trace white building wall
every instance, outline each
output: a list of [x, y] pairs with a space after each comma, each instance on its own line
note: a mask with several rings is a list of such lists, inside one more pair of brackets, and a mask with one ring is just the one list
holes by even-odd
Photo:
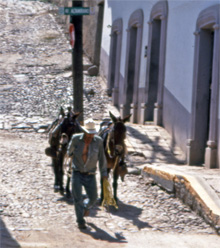
[[[196, 25], [196, 21], [199, 14], [202, 10], [212, 5], [220, 3], [219, 1], [205, 0], [170, 0], [168, 3], [168, 14], [167, 37], [166, 62], [165, 85], [170, 92], [176, 96], [189, 112], [191, 109], [192, 79], [194, 50], [194, 33]], [[144, 87], [146, 72], [146, 64], [147, 58], [144, 58], [144, 48], [148, 43], [148, 23], [152, 7], [159, 1], [155, 0], [144, 0], [140, 1], [136, 0], [105, 0], [105, 6], [102, 41], [102, 51], [101, 62], [105, 73], [104, 75], [107, 79], [108, 67], [108, 60], [110, 49], [110, 40], [111, 26], [115, 19], [122, 18], [123, 22], [122, 46], [120, 72], [123, 78], [124, 77], [125, 69], [126, 47], [127, 39], [127, 29], [129, 18], [134, 11], [138, 9], [142, 9], [144, 13], [143, 33], [142, 52], [140, 74], [140, 83], [139, 87]]]
[[163, 124], [167, 131], [171, 134], [173, 139], [181, 148], [186, 154], [187, 150], [187, 139], [189, 138], [190, 130], [192, 100], [193, 80], [194, 61], [195, 37], [194, 33], [196, 30], [196, 23], [200, 12], [210, 6], [217, 4], [219, 1], [185, 1], [169, 1], [168, 6], [167, 40], [166, 54], [165, 71], [164, 91], [163, 114]]
[[[163, 121], [163, 125], [172, 136], [176, 143], [186, 152], [186, 143], [190, 130], [190, 124], [192, 100], [194, 60], [194, 48], [195, 38], [194, 33], [196, 30], [196, 22], [200, 12], [212, 5], [219, 4], [219, 0], [168, 0], [167, 38], [166, 42], [165, 69], [164, 90]], [[144, 14], [142, 49], [140, 68], [140, 73], [139, 88], [145, 87], [147, 58], [144, 58], [144, 49], [148, 42], [149, 21], [152, 8], [159, 1], [155, 0], [144, 0], [140, 1], [132, 0], [105, 0], [105, 9], [103, 30], [101, 63], [104, 68], [104, 75], [107, 79], [108, 71], [108, 61], [110, 49], [110, 38], [111, 28], [108, 28], [116, 19], [121, 18], [123, 23], [120, 71], [121, 78], [120, 85], [122, 88], [125, 71], [126, 56], [127, 34], [127, 30], [129, 19], [132, 13], [138, 9], [142, 9]]]
[[[119, 18], [122, 18], [123, 22], [123, 28], [121, 56], [120, 73], [123, 79], [125, 75], [125, 65], [127, 37], [127, 32], [128, 24], [130, 17], [135, 10], [142, 9], [144, 13], [143, 31], [142, 54], [141, 58], [140, 79], [140, 87], [144, 87], [145, 82], [146, 70], [146, 58], [144, 58], [144, 48], [148, 42], [148, 23], [151, 9], [156, 2], [156, 0], [150, 1], [146, 0], [142, 1], [134, 0], [106, 0], [105, 3], [105, 9], [103, 29], [102, 44], [102, 54], [101, 56], [103, 67], [105, 67], [104, 71], [108, 72], [108, 61], [105, 61], [106, 58], [109, 57], [110, 49], [110, 37], [111, 29], [110, 27], [114, 21]], [[107, 72], [105, 76], [107, 79]]]
[[196, 30], [196, 22], [200, 12], [208, 7], [213, 5], [219, 3], [219, 1], [189, 1], [183, 0], [185, 1], [168, 1], [168, 10], [167, 41], [165, 75], [165, 86], [175, 97], [185, 109], [191, 113], [192, 93], [193, 68], [194, 58], [194, 46], [195, 38], [194, 33]]
[[107, 1], [105, 1], [104, 8], [104, 17], [103, 22], [102, 39], [101, 47], [100, 60], [100, 72], [103, 77], [107, 79], [108, 77], [108, 68], [109, 62], [110, 44], [110, 39], [112, 20], [112, 10], [113, 9], [109, 8]]

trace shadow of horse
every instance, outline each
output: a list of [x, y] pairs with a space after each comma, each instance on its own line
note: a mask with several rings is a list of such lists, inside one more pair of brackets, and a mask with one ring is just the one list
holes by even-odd
[[163, 149], [165, 148], [159, 144], [160, 142], [161, 137], [159, 136], [155, 137], [154, 139], [150, 138], [147, 134], [143, 134], [134, 128], [130, 126], [127, 126], [127, 130], [129, 135], [135, 137], [137, 141], [138, 142], [142, 144], [149, 144], [153, 149], [153, 153], [150, 158], [149, 156], [147, 159], [148, 159], [147, 162], [149, 163], [153, 163], [156, 161], [157, 161], [159, 155], [163, 154], [165, 155], [164, 158], [163, 162], [166, 163], [172, 163], [180, 165], [183, 165], [185, 162], [185, 160], [180, 158], [176, 157], [172, 150], [173, 148], [174, 150], [174, 146], [167, 150]]
[[140, 230], [144, 228], [151, 228], [153, 227], [146, 222], [139, 220], [139, 216], [141, 215], [142, 211], [142, 209], [132, 205], [128, 204], [126, 204], [118, 200], [118, 209], [113, 208], [115, 207], [110, 206], [109, 208], [109, 212], [112, 214], [128, 220], [131, 220], [133, 224], [134, 225]]
[[94, 239], [99, 240], [107, 241], [111, 243], [128, 243], [124, 236], [120, 235], [120, 233], [115, 233], [115, 237], [111, 235], [102, 229], [96, 226], [95, 224], [91, 223], [87, 223], [88, 226], [91, 227], [84, 230], [82, 230], [80, 231], [88, 235], [89, 235], [94, 238]]

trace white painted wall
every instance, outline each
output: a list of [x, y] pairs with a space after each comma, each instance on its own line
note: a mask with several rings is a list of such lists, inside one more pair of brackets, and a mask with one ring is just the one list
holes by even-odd
[[[123, 22], [123, 28], [121, 56], [121, 60], [120, 71], [121, 74], [124, 78], [125, 70], [126, 51], [127, 41], [127, 31], [129, 19], [133, 12], [139, 9], [142, 9], [144, 14], [143, 29], [142, 52], [141, 61], [140, 66], [141, 64], [140, 73], [140, 83], [139, 87], [144, 87], [146, 74], [146, 70], [147, 60], [144, 56], [144, 48], [148, 42], [148, 23], [150, 15], [150, 12], [153, 6], [158, 0], [148, 1], [150, 0], [144, 0], [140, 1], [136, 0], [106, 0], [105, 3], [105, 11], [104, 18], [102, 42], [102, 46], [103, 52], [109, 56], [110, 48], [110, 37], [111, 29], [107, 27], [112, 24], [117, 18], [122, 18]], [[102, 61], [102, 63], [107, 64], [106, 62]]]
[[[208, 7], [219, 3], [219, 0], [169, 0], [168, 5], [167, 41], [166, 54], [165, 77], [165, 86], [185, 108], [189, 112], [191, 112], [193, 71], [194, 53], [194, 42], [195, 38], [194, 34], [196, 27], [196, 22], [200, 12]], [[144, 87], [146, 79], [146, 70], [147, 58], [144, 58], [144, 49], [147, 44], [148, 46], [148, 32], [149, 28], [148, 23], [153, 5], [159, 1], [156, 0], [105, 0], [105, 7], [102, 42], [102, 53], [106, 55], [101, 56], [102, 60], [101, 62], [107, 77], [108, 67], [108, 60], [110, 49], [110, 40], [111, 26], [115, 19], [122, 18], [123, 22], [122, 47], [121, 54], [120, 74], [124, 77], [125, 71], [126, 52], [127, 40], [127, 30], [129, 19], [132, 13], [138, 9], [142, 9], [144, 14], [143, 30], [142, 51], [140, 67], [140, 78], [139, 87]]]
[[192, 91], [193, 70], [194, 56], [194, 45], [195, 37], [193, 33], [196, 31], [196, 22], [200, 12], [208, 7], [213, 5], [219, 3], [219, 1], [188, 1], [185, 0], [181, 1], [169, 1], [168, 6], [169, 11], [168, 12], [167, 39], [166, 59], [165, 76], [165, 86], [186, 109], [186, 110], [191, 113]]
[[[195, 34], [197, 18], [199, 17], [200, 12], [214, 5], [219, 4], [219, 0], [168, 0], [167, 38], [166, 43], [165, 70], [164, 92], [167, 94], [164, 97], [164, 117], [163, 115], [164, 126], [180, 146], [185, 150], [186, 148], [186, 141], [189, 135], [190, 129], [190, 125], [193, 83]], [[125, 68], [127, 44], [127, 30], [129, 19], [133, 12], [138, 9], [142, 9], [144, 14], [141, 62], [140, 65], [140, 73], [139, 88], [145, 87], [147, 58], [144, 58], [144, 48], [148, 43], [148, 33], [149, 29], [148, 22], [150, 18], [152, 7], [159, 1], [155, 0], [106, 0], [105, 5], [104, 28], [103, 33], [102, 46], [103, 52], [106, 55], [105, 60], [109, 56], [110, 42], [110, 35], [111, 29], [106, 26], [112, 25], [113, 21], [121, 17], [123, 21], [122, 45], [120, 71], [122, 78], [125, 76]], [[102, 61], [106, 66], [109, 62]], [[123, 84], [123, 80], [119, 83]], [[219, 114], [220, 117], [220, 109]]]

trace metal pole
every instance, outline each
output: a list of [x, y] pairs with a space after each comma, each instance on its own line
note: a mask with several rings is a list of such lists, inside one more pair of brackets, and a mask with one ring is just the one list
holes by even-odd
[[[72, 48], [72, 64], [73, 84], [73, 103], [74, 111], [77, 112], [81, 112], [81, 114], [78, 119], [83, 126], [83, 43], [82, 22], [82, 16], [71, 16], [70, 18], [70, 22], [74, 24], [75, 28], [75, 45], [73, 50]], [[82, 7], [83, 5], [83, 1], [72, 1], [72, 6], [75, 7]]]

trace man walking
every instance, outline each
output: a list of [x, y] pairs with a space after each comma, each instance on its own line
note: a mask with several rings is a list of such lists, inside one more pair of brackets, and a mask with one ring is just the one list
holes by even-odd
[[[88, 119], [90, 120], [85, 121], [85, 126], [81, 128], [83, 129], [84, 133], [77, 134], [73, 135], [69, 144], [67, 151], [68, 156], [73, 157], [72, 162], [72, 167], [73, 171], [72, 176], [72, 191], [75, 204], [75, 210], [78, 226], [81, 230], [86, 228], [86, 223], [84, 217], [89, 215], [89, 209], [96, 203], [97, 197], [96, 171], [97, 167], [97, 162], [99, 162], [99, 167], [100, 173], [102, 178], [107, 178], [106, 158], [105, 157], [102, 138], [96, 135], [97, 133], [95, 123], [92, 119]], [[88, 198], [83, 201], [82, 187], [84, 187]]]

